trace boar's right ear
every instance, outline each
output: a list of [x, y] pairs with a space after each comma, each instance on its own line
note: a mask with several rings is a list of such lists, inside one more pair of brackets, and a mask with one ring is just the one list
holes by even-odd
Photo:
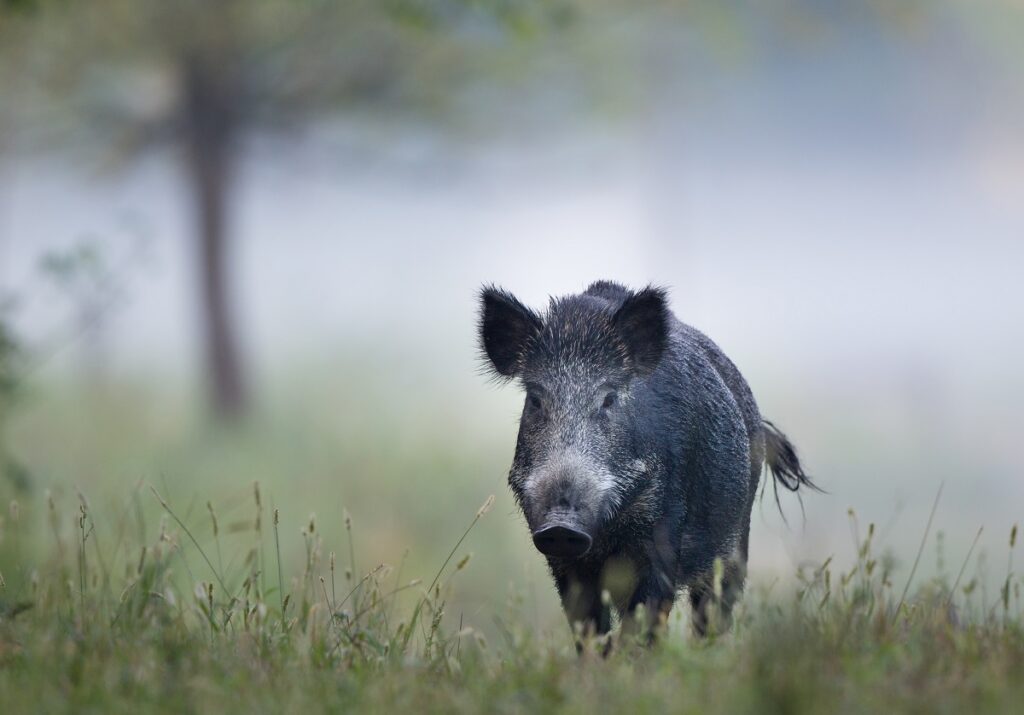
[[627, 297], [613, 316], [613, 324], [619, 336], [625, 344], [633, 369], [639, 374], [648, 374], [656, 368], [668, 343], [670, 320], [666, 291], [659, 288], [649, 287]]
[[490, 286], [482, 289], [480, 295], [481, 302], [479, 328], [481, 347], [498, 376], [505, 378], [513, 378], [521, 371], [523, 358], [530, 342], [539, 334], [543, 326], [539, 316], [506, 291]]

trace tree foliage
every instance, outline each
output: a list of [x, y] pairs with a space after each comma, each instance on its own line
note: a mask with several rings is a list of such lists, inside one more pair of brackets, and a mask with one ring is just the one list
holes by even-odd
[[19, 89], [20, 126], [30, 128], [36, 143], [52, 146], [67, 144], [98, 149], [105, 161], [124, 164], [153, 146], [171, 147], [177, 154], [193, 209], [207, 371], [213, 405], [222, 416], [239, 415], [248, 403], [243, 353], [235, 333], [234, 309], [230, 304], [231, 201], [246, 138], [255, 132], [295, 130], [313, 119], [340, 114], [374, 116], [374, 121], [445, 120], [444, 105], [475, 76], [474, 63], [509, 37], [525, 37], [538, 28], [560, 22], [559, 3], [544, 4], [528, 0], [443, 0], [439, 2], [352, 0], [340, 3], [323, 0], [96, 0], [84, 3], [39, 4], [24, 25], [14, 70], [5, 79]]

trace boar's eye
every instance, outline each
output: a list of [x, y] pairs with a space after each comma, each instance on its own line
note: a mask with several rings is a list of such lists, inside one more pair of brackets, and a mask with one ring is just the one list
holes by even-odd
[[527, 401], [530, 408], [538, 411], [542, 409], [542, 401], [540, 397], [535, 393], [528, 393], [527, 397]]
[[617, 392], [614, 390], [609, 390], [605, 395], [601, 405], [602, 409], [608, 409], [615, 405], [617, 398]]

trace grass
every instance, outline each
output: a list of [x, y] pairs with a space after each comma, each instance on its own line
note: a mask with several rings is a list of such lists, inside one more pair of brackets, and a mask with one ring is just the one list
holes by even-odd
[[[678, 606], [668, 632], [653, 649], [620, 640], [607, 660], [596, 655], [596, 644], [577, 657], [567, 629], [546, 632], [530, 619], [518, 597], [491, 610], [498, 637], [491, 638], [445, 609], [462, 575], [473, 563], [461, 549], [494, 503], [489, 497], [428, 580], [404, 579], [400, 568], [368, 563], [358, 572], [351, 519], [346, 517], [347, 542], [328, 552], [314, 517], [302, 524], [303, 557], [285, 563], [280, 546], [281, 512], [268, 506], [256, 484], [247, 519], [230, 526], [247, 544], [237, 553], [221, 554], [222, 527], [214, 506], [182, 513], [156, 490], [138, 486], [113, 513], [96, 513], [85, 495], [77, 494], [73, 508], [50, 497], [40, 510], [10, 503], [3, 526], [4, 571], [0, 595], [0, 698], [4, 712], [314, 712], [358, 708], [426, 712], [894, 712], [1017, 712], [1024, 693], [1024, 645], [1019, 578], [1012, 569], [1017, 527], [1010, 533], [1005, 580], [996, 598], [990, 600], [974, 577], [963, 584], [966, 561], [952, 584], [940, 577], [911, 588], [910, 579], [895, 579], [893, 559], [874, 554], [875, 527], [869, 526], [850, 569], [840, 572], [830, 562], [798, 570], [790, 589], [781, 584], [751, 586], [730, 632], [705, 642], [688, 637], [683, 606]], [[41, 530], [31, 521], [49, 522], [49, 534], [28, 548]], [[347, 554], [348, 564], [339, 568], [337, 553]]]
[[[517, 396], [505, 393], [451, 393], [447, 379], [435, 390], [421, 374], [394, 386], [394, 374], [351, 369], [336, 384], [316, 377], [310, 390], [283, 384], [280, 398], [236, 430], [219, 430], [204, 422], [182, 391], [115, 381], [96, 393], [62, 384], [40, 384], [10, 421], [7, 442], [31, 471], [35, 491], [0, 495], [0, 715], [34, 712], [305, 712], [362, 710], [433, 712], [1016, 712], [1024, 694], [1024, 646], [1015, 532], [1009, 537], [998, 526], [1019, 519], [1012, 499], [964, 502], [964, 485], [915, 455], [824, 447], [831, 432], [796, 429], [835, 496], [808, 502], [809, 533], [795, 524], [785, 543], [769, 543], [771, 510], [756, 518], [752, 580], [731, 631], [708, 642], [689, 638], [685, 598], [675, 608], [667, 633], [652, 650], [620, 642], [607, 660], [590, 650], [578, 658], [541, 558], [534, 552], [503, 481], [514, 443]], [[937, 473], [948, 481], [938, 514], [928, 494], [893, 512], [894, 485], [911, 491]], [[880, 520], [879, 530], [851, 519], [855, 552], [820, 537], [845, 530], [842, 517], [849, 502]], [[992, 466], [952, 444], [950, 465]], [[787, 549], [814, 559], [769, 569], [765, 566]], [[955, 502], [955, 540], [924, 524], [948, 522]], [[983, 510], [987, 537], [970, 524]], [[891, 464], [917, 466], [894, 479]]]

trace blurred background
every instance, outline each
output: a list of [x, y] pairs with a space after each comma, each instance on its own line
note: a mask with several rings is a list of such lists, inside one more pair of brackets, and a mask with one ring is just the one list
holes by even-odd
[[460, 579], [452, 609], [469, 622], [487, 622], [511, 595], [545, 623], [559, 620], [556, 597], [505, 485], [522, 398], [515, 386], [495, 387], [481, 373], [475, 336], [476, 290], [496, 282], [536, 307], [599, 278], [669, 287], [677, 316], [716, 339], [747, 377], [765, 415], [788, 433], [826, 494], [785, 500], [788, 526], [768, 498], [755, 512], [750, 570], [758, 582], [788, 581], [803, 562], [853, 560], [855, 532], [877, 523], [877, 539], [906, 568], [914, 558], [940, 483], [946, 486], [934, 520], [945, 546], [926, 549], [921, 574], [956, 571], [982, 524], [981, 548], [1002, 556], [1009, 528], [1023, 513], [1024, 341], [1024, 5], [1014, 0], [774, 0], [770, 2], [557, 0], [316, 1], [4, 0], [0, 4], [0, 311], [0, 495], [41, 516], [47, 490], [71, 506], [77, 489], [116, 514], [139, 482], [156, 486], [192, 523], [205, 525], [207, 499], [232, 523], [249, 518], [254, 480], [281, 514], [285, 551], [300, 554], [300, 530], [314, 511], [328, 550], [345, 551], [343, 509], [351, 513], [359, 572], [382, 560], [428, 580], [489, 493], [498, 501], [460, 549], [476, 554]]

